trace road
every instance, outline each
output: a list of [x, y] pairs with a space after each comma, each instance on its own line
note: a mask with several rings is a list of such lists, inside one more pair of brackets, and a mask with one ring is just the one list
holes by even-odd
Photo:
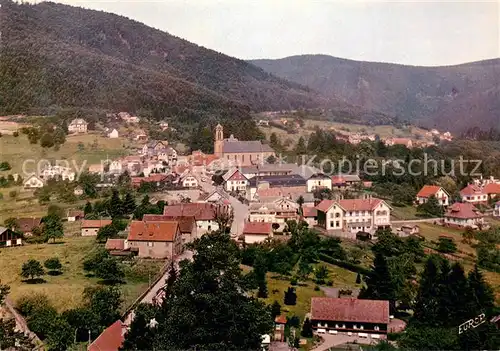
[[416, 223], [432, 223], [436, 221], [438, 222], [442, 220], [442, 218], [426, 218], [424, 219], [418, 219], [400, 220], [395, 220], [391, 221], [391, 224], [397, 224]]
[[[244, 223], [248, 216], [248, 211], [249, 207], [241, 202], [237, 199], [227, 194], [231, 205], [233, 210], [234, 217], [233, 222], [231, 226], [231, 233], [233, 237], [237, 237], [243, 233], [243, 229]], [[207, 182], [199, 182], [205, 192], [210, 193], [216, 188], [213, 185]]]

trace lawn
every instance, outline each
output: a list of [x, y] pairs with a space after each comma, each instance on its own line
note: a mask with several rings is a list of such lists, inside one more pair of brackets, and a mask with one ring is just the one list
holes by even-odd
[[462, 236], [463, 230], [456, 229], [428, 223], [418, 223], [420, 230], [420, 234], [425, 237], [426, 241], [435, 241], [437, 242], [440, 235], [444, 235], [452, 237], [457, 246], [458, 250], [468, 254], [472, 254], [475, 255], [475, 249], [469, 245], [461, 242], [463, 238]]
[[392, 208], [391, 215], [395, 220], [404, 220], [419, 219], [422, 217], [417, 217], [416, 214], [417, 212], [416, 207], [412, 206], [408, 206], [400, 207], [391, 205]]
[[[30, 144], [26, 136], [22, 134], [16, 137], [5, 135], [0, 138], [0, 161], [8, 161], [12, 168], [11, 173], [19, 173], [23, 178], [27, 178], [27, 174], [23, 174], [23, 162], [26, 160], [33, 160], [37, 162], [41, 160], [67, 160], [72, 168], [88, 167], [89, 164], [100, 163], [100, 161], [108, 158], [113, 159], [128, 154], [132, 145], [125, 138], [110, 139], [98, 134], [91, 134], [73, 135], [67, 136], [65, 144], [56, 152], [54, 148], [46, 149], [42, 148], [39, 144]], [[31, 163], [26, 165], [26, 170], [31, 173], [35, 170], [35, 166]], [[83, 148], [80, 152], [79, 143], [83, 144]]]
[[[86, 277], [82, 267], [84, 258], [95, 246], [95, 239], [91, 237], [66, 237], [55, 244], [30, 244], [18, 247], [2, 248], [0, 256], [0, 266], [5, 268], [0, 271], [0, 279], [3, 284], [7, 284], [12, 288], [9, 296], [14, 302], [22, 296], [37, 293], [43, 293], [47, 295], [55, 307], [60, 311], [76, 307], [81, 303], [83, 290], [89, 286], [95, 286], [100, 283], [97, 278]], [[131, 268], [127, 268], [127, 283], [120, 286], [122, 290], [124, 301], [123, 310], [130, 304], [147, 288], [149, 271], [154, 279], [154, 273], [158, 271], [163, 262], [155, 261], [144, 261]], [[51, 257], [58, 257], [63, 265], [63, 274], [56, 276], [44, 275], [43, 279], [47, 282], [39, 284], [30, 284], [23, 282], [19, 274], [23, 263], [31, 258], [42, 262]]]

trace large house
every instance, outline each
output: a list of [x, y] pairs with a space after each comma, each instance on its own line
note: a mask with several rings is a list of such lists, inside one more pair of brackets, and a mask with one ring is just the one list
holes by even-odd
[[216, 218], [218, 211], [217, 205], [209, 203], [181, 203], [183, 204], [169, 205], [164, 207], [164, 215], [174, 217], [194, 217], [196, 221], [196, 225], [199, 232], [208, 231], [214, 231], [219, 229], [218, 222], [217, 224]]
[[17, 218], [16, 221], [16, 226], [17, 230], [23, 233], [23, 235], [27, 236], [31, 236], [33, 235], [33, 231], [40, 227], [42, 224], [42, 218], [38, 217], [28, 217], [26, 218]]
[[390, 322], [389, 307], [389, 302], [386, 300], [374, 300], [347, 298], [313, 297], [311, 300], [311, 315], [310, 319], [314, 330], [318, 333], [338, 334], [339, 333], [357, 336], [361, 338], [371, 338], [376, 339], [385, 338], [388, 332], [388, 326]]
[[228, 192], [237, 192], [246, 193], [247, 188], [249, 184], [249, 181], [238, 169], [234, 168], [227, 172], [223, 175], [224, 185], [224, 189]]
[[68, 126], [68, 132], [71, 133], [87, 133], [87, 130], [88, 124], [84, 119], [80, 118], [75, 118], [77, 119], [73, 119]]
[[426, 203], [428, 201], [429, 197], [434, 196], [438, 201], [440, 205], [444, 206], [448, 206], [450, 202], [449, 201], [449, 194], [442, 187], [433, 185], [424, 185], [421, 190], [417, 193], [416, 198], [416, 202], [418, 205]]
[[8, 247], [22, 245], [22, 235], [8, 228], [2, 227], [0, 225], [0, 247]]
[[192, 241], [197, 238], [197, 229], [195, 217], [191, 216], [181, 216], [179, 217], [163, 215], [145, 214], [142, 220], [146, 222], [171, 221], [175, 221], [179, 222], [179, 227], [182, 238], [182, 243], [183, 245]]
[[332, 186], [331, 188], [335, 190], [345, 190], [350, 189], [356, 185], [361, 184], [361, 180], [358, 174], [338, 174], [333, 176], [332, 176], [331, 180], [332, 182]]
[[488, 199], [488, 194], [484, 191], [482, 187], [472, 184], [470, 184], [460, 191], [460, 195], [462, 199], [463, 202], [466, 202], [474, 204], [483, 204], [487, 203]]
[[313, 175], [307, 179], [307, 192], [313, 192], [317, 190], [323, 189], [327, 189], [331, 190], [332, 188], [332, 179], [331, 177], [321, 173], [318, 173]]
[[372, 232], [380, 228], [390, 227], [390, 215], [391, 209], [387, 203], [381, 199], [371, 198], [363, 199], [322, 200], [316, 207], [317, 211], [317, 217], [318, 225], [327, 230], [340, 230], [346, 232], [356, 233], [359, 231]]
[[107, 225], [109, 225], [113, 222], [111, 220], [107, 220], [102, 219], [98, 220], [83, 220], [81, 224], [81, 235], [84, 236], [97, 236], [99, 229]]
[[286, 198], [282, 198], [270, 203], [251, 203], [249, 207], [249, 222], [259, 222], [276, 223], [281, 226], [276, 230], [283, 231], [287, 220], [297, 220], [298, 216], [297, 211], [299, 207], [297, 203]]
[[483, 224], [483, 215], [476, 209], [472, 203], [456, 203], [449, 207], [444, 216], [444, 224], [449, 226], [460, 227], [470, 227], [474, 229], [481, 227]]
[[291, 174], [287, 175], [283, 175], [256, 177], [249, 179], [249, 198], [254, 199], [256, 192], [261, 189], [280, 188], [294, 188], [296, 189], [300, 187], [302, 192], [306, 192], [307, 188], [307, 182], [302, 176], [295, 174]]
[[158, 221], [154, 222], [138, 221], [132, 221], [130, 225], [130, 230], [127, 239], [128, 245], [132, 251], [137, 251], [139, 257], [157, 258], [161, 259], [168, 258], [173, 259], [182, 252], [182, 235], [178, 221]]
[[232, 161], [235, 165], [242, 166], [249, 166], [257, 163], [261, 163], [271, 156], [276, 156], [274, 151], [268, 144], [262, 144], [261, 140], [247, 141], [240, 141], [232, 135], [228, 138], [225, 139], [223, 135], [223, 128], [220, 124], [216, 125], [214, 148], [214, 153], [217, 157], [227, 159], [225, 160]]
[[243, 230], [244, 243], [249, 244], [262, 242], [269, 238], [273, 237], [272, 223], [252, 222], [245, 222]]

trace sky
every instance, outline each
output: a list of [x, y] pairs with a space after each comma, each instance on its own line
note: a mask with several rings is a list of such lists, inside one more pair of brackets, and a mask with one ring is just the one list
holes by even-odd
[[483, 1], [479, 0], [469, 2], [457, 0], [427, 1], [330, 0], [123, 0], [116, 1], [104, 0], [54, 0], [58, 2], [110, 12], [125, 16], [203, 46], [241, 59], [276, 58], [305, 54], [324, 54], [357, 60], [385, 62], [427, 66], [449, 65], [500, 57], [500, 0]]

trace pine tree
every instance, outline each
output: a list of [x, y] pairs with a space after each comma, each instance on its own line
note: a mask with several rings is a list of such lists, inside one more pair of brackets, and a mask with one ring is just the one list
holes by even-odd
[[361, 284], [361, 276], [359, 272], [357, 274], [356, 280], [356, 284]]
[[92, 213], [93, 211], [92, 204], [88, 201], [87, 201], [84, 208], [84, 216], [86, 216]]
[[273, 320], [278, 316], [281, 314], [281, 305], [275, 300], [271, 306], [271, 312]]
[[258, 254], [255, 260], [254, 267], [254, 271], [255, 277], [258, 287], [258, 298], [266, 298], [268, 295], [267, 284], [266, 280], [267, 266], [267, 262], [265, 256], [262, 254]]
[[450, 308], [448, 312], [449, 317], [444, 324], [449, 327], [456, 325], [456, 321], [465, 321], [473, 317], [474, 317], [475, 312], [472, 306], [472, 296], [463, 268], [459, 263], [455, 263], [452, 267], [447, 282], [446, 286], [441, 287], [442, 291], [446, 292], [447, 296], [442, 297], [442, 300], [447, 301]]
[[178, 274], [178, 273], [175, 266], [175, 262], [171, 261], [168, 272], [168, 276], [166, 280], [164, 289], [165, 293], [165, 297], [170, 295], [173, 289], [175, 281], [177, 280]]
[[477, 311], [487, 311], [494, 307], [494, 296], [492, 288], [486, 283], [481, 272], [476, 264], [473, 270], [470, 271], [468, 277], [468, 282], [469, 288], [471, 292], [474, 309]]
[[284, 304], [287, 305], [296, 305], [297, 296], [293, 287], [288, 287], [287, 291], [285, 291], [284, 298]]
[[414, 320], [423, 325], [437, 325], [438, 315], [438, 310], [440, 302], [438, 297], [439, 293], [439, 286], [438, 282], [439, 276], [439, 270], [440, 258], [431, 255], [426, 262], [424, 270], [421, 275], [420, 283], [415, 305], [414, 314]]
[[314, 335], [313, 334], [312, 324], [309, 318], [306, 318], [303, 325], [301, 332], [301, 336], [308, 338], [310, 338]]
[[387, 261], [383, 255], [378, 252], [375, 257], [371, 272], [365, 278], [366, 286], [366, 290], [363, 290], [363, 294], [360, 294], [360, 298], [380, 300], [388, 300], [391, 308], [391, 313], [395, 311], [396, 289], [389, 268]]
[[298, 140], [297, 144], [295, 148], [295, 153], [298, 155], [303, 155], [307, 153], [307, 149], [306, 147], [304, 138], [301, 136]]
[[118, 217], [118, 218], [122, 216], [124, 212], [123, 207], [123, 205], [118, 192], [116, 189], [113, 189], [111, 197], [109, 203], [109, 213], [112, 218]]
[[148, 195], [146, 194], [143, 198], [141, 202], [141, 206], [146, 206], [150, 205], [150, 199]]
[[123, 200], [123, 209], [124, 213], [129, 214], [133, 213], [135, 211], [136, 207], [136, 205], [135, 200], [130, 192], [127, 192], [124, 199]]
[[156, 332], [155, 327], [150, 323], [154, 316], [154, 310], [152, 310], [150, 305], [143, 304], [139, 304], [135, 310], [135, 315], [130, 325], [130, 328], [125, 335], [125, 340], [119, 350], [152, 350], [155, 332]]

